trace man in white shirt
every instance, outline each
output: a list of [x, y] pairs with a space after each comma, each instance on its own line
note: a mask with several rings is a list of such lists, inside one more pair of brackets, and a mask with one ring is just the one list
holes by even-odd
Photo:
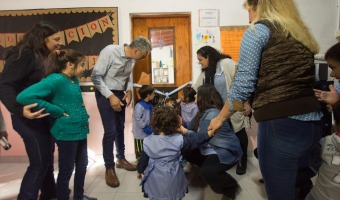
[[[104, 130], [103, 145], [103, 154], [106, 170], [105, 176], [106, 184], [112, 187], [118, 187], [120, 183], [115, 171], [115, 166], [118, 168], [123, 168], [129, 171], [136, 171], [136, 166], [128, 162], [125, 158], [124, 130], [125, 116], [125, 107], [129, 105], [132, 97], [132, 83], [130, 80], [131, 73], [136, 61], [141, 60], [148, 56], [152, 48], [149, 40], [140, 36], [135, 39], [130, 45], [124, 44], [123, 46], [117, 45], [108, 45], [102, 50], [92, 72], [91, 77], [96, 89], [95, 94], [99, 111], [102, 121]], [[114, 157], [113, 153], [114, 143], [115, 143], [117, 152], [116, 156], [118, 160], [114, 163]]]

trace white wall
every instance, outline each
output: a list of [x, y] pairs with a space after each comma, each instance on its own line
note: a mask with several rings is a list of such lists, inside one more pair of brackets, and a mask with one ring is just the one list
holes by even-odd
[[[191, 13], [191, 27], [193, 34], [198, 25], [198, 9], [220, 9], [220, 26], [244, 25], [248, 24], [248, 12], [242, 8], [243, 0], [95, 0], [60, 0], [56, 1], [44, 0], [1, 0], [0, 10], [14, 10], [37, 9], [85, 7], [118, 7], [119, 44], [130, 43], [131, 39], [131, 25], [130, 16], [133, 14], [147, 14], [170, 13]], [[299, 9], [304, 20], [316, 38], [320, 45], [320, 54], [325, 53], [328, 48], [337, 42], [335, 35], [336, 30], [339, 29], [339, 18], [337, 5], [339, 0], [296, 0]], [[92, 147], [96, 152], [100, 151], [100, 146], [102, 134], [102, 128], [99, 120], [100, 118], [95, 105], [95, 100], [92, 94], [84, 94], [84, 98], [90, 113], [91, 133], [89, 137], [89, 147]], [[133, 154], [133, 142], [131, 130], [131, 121], [127, 121], [126, 128], [130, 135], [127, 139], [126, 150], [126, 154]], [[193, 80], [195, 80], [200, 70], [195, 54], [196, 50], [192, 45]], [[250, 137], [250, 142], [256, 142], [256, 132], [255, 127], [251, 130]], [[131, 109], [128, 109], [127, 115], [131, 115]], [[6, 121], [10, 123], [8, 114]]]
[[[191, 23], [193, 32], [198, 26], [198, 9], [220, 9], [220, 26], [243, 25], [248, 25], [248, 12], [242, 8], [243, 0], [155, 0], [72, 0], [47, 1], [43, 0], [1, 0], [1, 5], [0, 10], [15, 10], [53, 8], [91, 7], [118, 7], [119, 44], [129, 43], [131, 39], [131, 29], [130, 14], [146, 14], [169, 13], [190, 13], [192, 21]], [[316, 38], [320, 45], [320, 53], [324, 54], [329, 47], [336, 43], [335, 33], [339, 26], [338, 7], [337, 9], [338, 0], [296, 0], [299, 9], [304, 20]], [[196, 50], [193, 45], [193, 55], [192, 59], [193, 65], [193, 79], [195, 79], [200, 71], [195, 54]]]

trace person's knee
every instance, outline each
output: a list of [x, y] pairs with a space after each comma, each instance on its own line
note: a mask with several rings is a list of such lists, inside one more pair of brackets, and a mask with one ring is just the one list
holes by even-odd
[[209, 168], [205, 167], [202, 167], [200, 171], [200, 175], [203, 179], [205, 181], [209, 184], [209, 183], [213, 183], [216, 179], [215, 180], [216, 175], [214, 171]]

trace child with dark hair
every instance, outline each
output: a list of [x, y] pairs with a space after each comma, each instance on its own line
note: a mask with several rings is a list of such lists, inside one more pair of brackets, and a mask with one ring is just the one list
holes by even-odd
[[[141, 185], [145, 197], [156, 200], [164, 199], [179, 200], [183, 198], [188, 191], [187, 180], [182, 166], [180, 162], [181, 154], [182, 150], [197, 148], [201, 144], [208, 140], [213, 135], [208, 135], [207, 131], [203, 134], [198, 134], [189, 131], [182, 126], [181, 125], [181, 121], [176, 110], [169, 106], [162, 106], [155, 109], [152, 116], [151, 123], [154, 133], [148, 137], [144, 139], [143, 149], [137, 167], [138, 172], [137, 177], [142, 180]], [[178, 132], [187, 133], [183, 135]], [[145, 177], [141, 177], [143, 173]]]
[[177, 103], [176, 99], [172, 97], [169, 97], [165, 99], [164, 104], [164, 105], [172, 107], [176, 109], [177, 109]]
[[[339, 199], [340, 183], [340, 133], [336, 132], [321, 139], [322, 146], [321, 149], [321, 155], [322, 163], [319, 169], [318, 175], [315, 184], [310, 193], [305, 200], [332, 199]], [[331, 70], [330, 76], [340, 80], [340, 43], [335, 44], [335, 45], [328, 49], [325, 55], [325, 59], [332, 71]], [[313, 90], [319, 101], [334, 105], [335, 103], [339, 104], [339, 93], [335, 90], [333, 85], [329, 86], [330, 91]], [[339, 107], [335, 107], [335, 109], [339, 109]], [[335, 117], [339, 117], [336, 114]], [[337, 118], [336, 121], [340, 121]]]
[[[219, 194], [223, 194], [222, 199], [234, 199], [238, 188], [238, 183], [227, 171], [233, 167], [237, 163], [243, 154], [240, 142], [231, 127], [228, 121], [225, 121], [219, 130], [217, 130], [215, 135], [211, 140], [206, 142], [197, 148], [183, 151], [183, 156], [187, 161], [200, 167], [200, 175], [205, 182], [210, 185], [213, 191]], [[217, 116], [220, 110], [223, 106], [223, 99], [215, 87], [210, 84], [198, 86], [197, 97], [197, 104], [199, 111], [194, 120], [194, 129], [198, 135], [202, 134], [206, 134], [210, 121]]]
[[50, 53], [48, 57], [45, 72], [46, 78], [22, 91], [17, 97], [17, 101], [23, 105], [29, 105], [37, 102], [37, 109], [45, 109], [45, 113], [48, 113], [52, 117], [53, 121], [51, 132], [58, 146], [59, 164], [59, 172], [57, 180], [57, 199], [62, 200], [69, 199], [69, 182], [75, 167], [74, 184], [74, 194], [73, 199], [78, 200], [96, 200], [96, 198], [89, 197], [84, 195], [84, 183], [88, 161], [87, 146], [87, 136], [89, 132], [89, 124], [88, 120], [89, 116], [85, 108], [80, 88], [78, 79], [84, 71], [85, 61], [85, 57], [80, 53], [71, 49], [55, 50]]
[[188, 126], [188, 124], [190, 124], [192, 120], [195, 116], [198, 111], [198, 108], [195, 102], [195, 98], [196, 92], [193, 88], [189, 87], [187, 87], [183, 89], [183, 98], [180, 103], [180, 106], [181, 116], [183, 120], [183, 126], [187, 128]]
[[138, 92], [140, 96], [140, 100], [137, 101], [135, 107], [134, 106], [133, 122], [133, 126], [132, 131], [134, 135], [135, 149], [136, 158], [139, 159], [141, 151], [143, 150], [143, 139], [152, 134], [153, 131], [150, 125], [150, 122], [152, 114], [153, 107], [152, 103], [151, 103], [154, 98], [155, 94], [154, 88], [150, 85], [143, 85], [139, 90]]

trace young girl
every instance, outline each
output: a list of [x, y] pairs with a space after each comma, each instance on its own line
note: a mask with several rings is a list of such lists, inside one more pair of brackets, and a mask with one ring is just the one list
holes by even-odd
[[[202, 71], [196, 81], [192, 86], [197, 92], [198, 86], [206, 84], [213, 84], [221, 96], [224, 103], [227, 100], [230, 90], [236, 71], [237, 67], [237, 63], [231, 59], [229, 55], [221, 53], [216, 49], [210, 46], [204, 46], [197, 50], [197, 58], [202, 67]], [[242, 149], [244, 153], [238, 164], [236, 168], [236, 174], [241, 175], [246, 174], [247, 164], [247, 156], [248, 138], [246, 130], [249, 126], [249, 116], [251, 112], [251, 109], [248, 103], [244, 103], [244, 110], [239, 112], [235, 112], [230, 119], [231, 124], [233, 129], [237, 136], [240, 142]]]
[[[305, 200], [331, 199], [339, 199], [340, 183], [340, 133], [338, 132], [321, 139], [322, 148], [321, 146], [321, 155], [322, 163], [319, 169], [317, 178], [315, 184], [310, 193]], [[340, 80], [340, 42], [329, 48], [325, 54], [325, 58], [331, 70], [330, 76]], [[334, 86], [329, 86], [331, 91], [314, 90], [315, 94], [319, 100], [331, 104], [335, 104], [337, 98], [328, 98], [332, 96], [336, 97], [340, 94], [334, 90]]]
[[183, 89], [183, 102], [182, 100], [180, 104], [181, 112], [181, 116], [183, 120], [183, 123], [184, 127], [188, 127], [188, 126], [192, 120], [195, 116], [198, 111], [198, 108], [196, 103], [195, 102], [195, 98], [196, 92], [193, 88], [189, 87], [187, 87]]
[[85, 57], [80, 53], [71, 49], [64, 50], [54, 50], [49, 55], [45, 73], [46, 77], [39, 82], [29, 87], [20, 93], [17, 97], [17, 101], [23, 105], [27, 105], [37, 103], [37, 109], [45, 109], [45, 113], [48, 113], [53, 119], [53, 123], [51, 132], [58, 146], [59, 164], [59, 172], [57, 180], [57, 199], [62, 200], [69, 199], [69, 182], [75, 165], [74, 190], [74, 195], [73, 199], [81, 200], [96, 199], [84, 195], [84, 183], [88, 161], [87, 150], [87, 135], [89, 131], [88, 115], [85, 108], [77, 76], [80, 76], [84, 70]]
[[[189, 132], [185, 135], [180, 135], [179, 131], [185, 132], [187, 131], [181, 124], [180, 119], [176, 110], [169, 106], [162, 106], [155, 109], [150, 123], [155, 133], [144, 139], [143, 151], [141, 154], [137, 167], [138, 172], [137, 177], [142, 180], [142, 190], [144, 192], [144, 196], [154, 200], [165, 200], [163, 199], [179, 200], [183, 198], [188, 189], [186, 177], [182, 166], [180, 162], [181, 154], [181, 150], [196, 148], [203, 142], [208, 140], [211, 135], [208, 135], [206, 131], [204, 134], [198, 134]], [[142, 178], [142, 173], [144, 173], [144, 177]]]
[[141, 151], [143, 150], [143, 139], [152, 134], [152, 129], [150, 125], [150, 122], [152, 114], [153, 106], [151, 102], [154, 98], [155, 94], [154, 89], [151, 85], [143, 85], [139, 90], [138, 92], [140, 96], [140, 100], [138, 100], [135, 106], [134, 110], [133, 123], [133, 127], [132, 131], [134, 135], [135, 141], [135, 148], [136, 158], [139, 159]]
[[[205, 143], [198, 148], [191, 150], [187, 150], [183, 151], [183, 156], [187, 161], [200, 167], [200, 174], [203, 180], [208, 184], [209, 184], [213, 191], [219, 194], [223, 194], [223, 200], [235, 198], [238, 187], [237, 181], [230, 175], [226, 172], [230, 169], [238, 162], [243, 153], [238, 139], [234, 132], [226, 120], [210, 141]], [[206, 134], [210, 121], [217, 116], [220, 110], [223, 106], [223, 100], [214, 85], [209, 84], [198, 87], [197, 98], [197, 103], [199, 110], [194, 120], [194, 129], [198, 135]]]

